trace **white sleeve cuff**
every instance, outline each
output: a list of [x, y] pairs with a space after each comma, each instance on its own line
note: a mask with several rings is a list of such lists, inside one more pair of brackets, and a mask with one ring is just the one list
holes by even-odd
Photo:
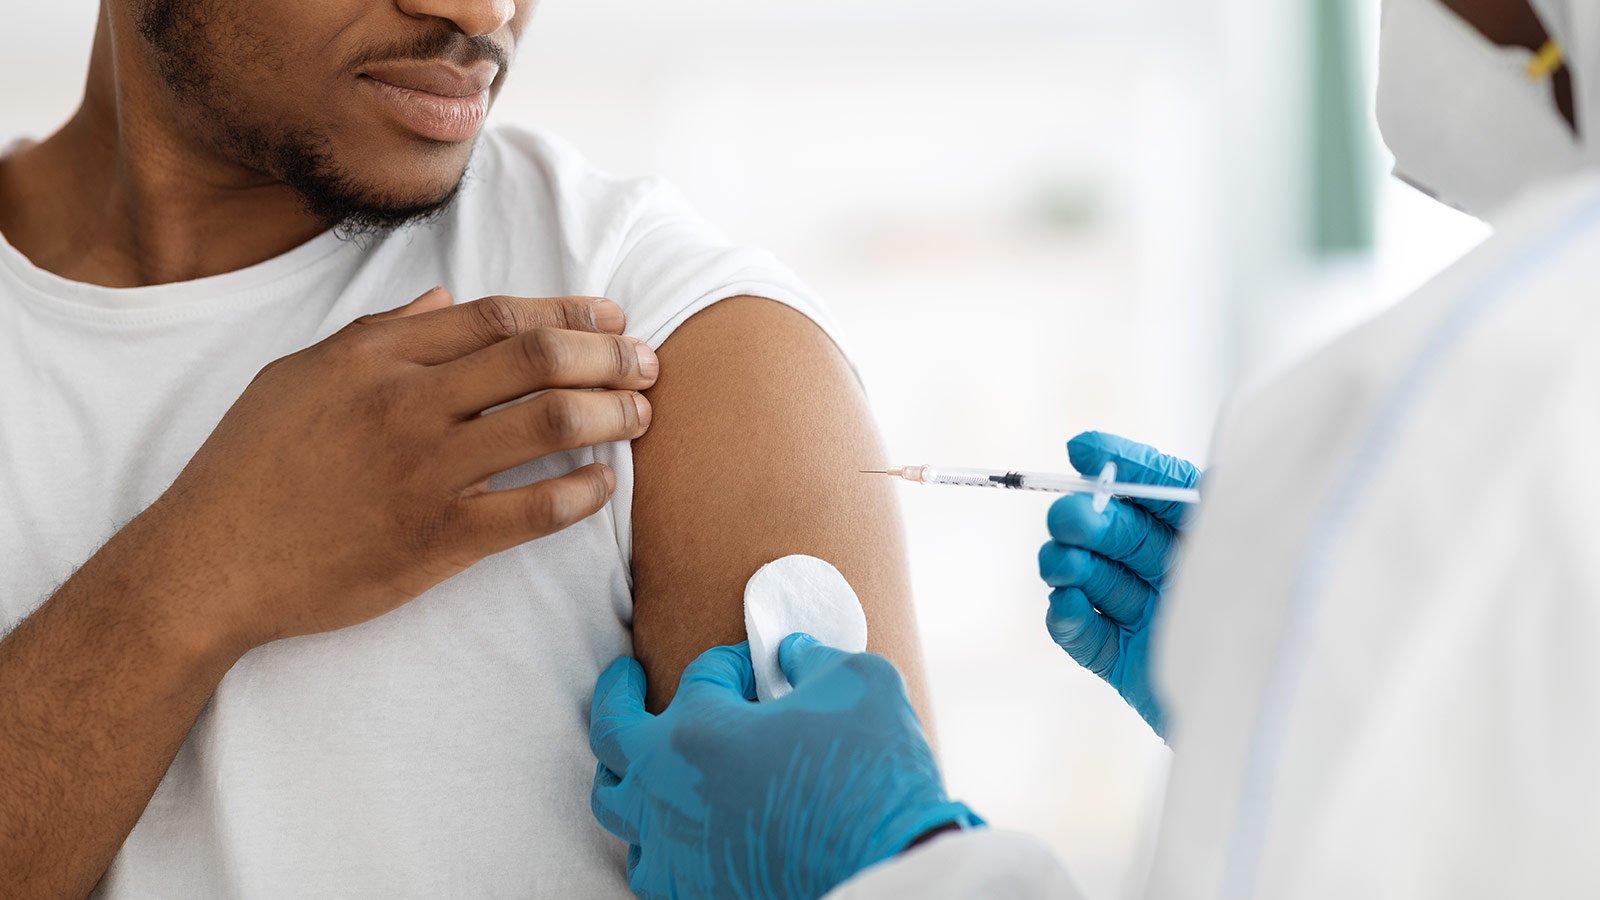
[[916, 897], [926, 900], [953, 900], [957, 898], [983, 898], [987, 900], [1082, 900], [1083, 895], [1062, 863], [1039, 840], [1021, 833], [986, 829], [953, 832], [936, 838], [911, 851], [868, 868], [827, 894], [823, 900], [885, 900], [889, 898]]

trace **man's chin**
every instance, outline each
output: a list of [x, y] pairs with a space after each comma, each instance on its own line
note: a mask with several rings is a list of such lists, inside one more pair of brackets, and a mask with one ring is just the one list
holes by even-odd
[[307, 208], [327, 225], [347, 237], [378, 236], [410, 226], [434, 222], [447, 213], [459, 190], [459, 181], [457, 187], [442, 197], [398, 203], [389, 201], [354, 198], [338, 200], [324, 197], [314, 203], [307, 199]]
[[283, 180], [298, 193], [307, 211], [330, 227], [350, 236], [379, 234], [417, 224], [432, 222], [446, 213], [454, 202], [465, 179], [464, 174], [445, 184], [399, 185], [376, 185], [359, 183], [341, 173], [323, 171], [311, 176]]

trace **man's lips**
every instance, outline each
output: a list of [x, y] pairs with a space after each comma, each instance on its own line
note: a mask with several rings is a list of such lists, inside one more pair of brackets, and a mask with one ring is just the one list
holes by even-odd
[[360, 74], [377, 81], [405, 89], [447, 97], [465, 97], [482, 93], [490, 88], [500, 69], [493, 61], [481, 60], [466, 66], [456, 66], [444, 62], [412, 60], [377, 63], [364, 67]]
[[407, 129], [424, 138], [451, 143], [469, 140], [477, 134], [487, 113], [490, 89], [500, 68], [494, 62], [482, 61], [463, 67], [437, 62], [406, 61], [377, 64], [362, 69], [358, 80], [371, 88], [372, 95], [388, 113]]

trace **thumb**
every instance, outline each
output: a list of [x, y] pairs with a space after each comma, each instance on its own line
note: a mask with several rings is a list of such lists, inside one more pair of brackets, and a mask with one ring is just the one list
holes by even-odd
[[430, 289], [408, 303], [399, 307], [365, 317], [366, 321], [373, 322], [404, 318], [449, 307], [455, 302], [449, 290], [440, 285]]
[[779, 645], [779, 663], [790, 683], [796, 688], [854, 654], [823, 644], [810, 635], [801, 631], [787, 636]]
[[748, 641], [736, 645], [714, 647], [704, 652], [685, 669], [681, 677], [677, 697], [686, 699], [747, 701], [756, 699], [753, 666]]
[[[1201, 469], [1186, 460], [1162, 453], [1154, 447], [1102, 432], [1085, 432], [1068, 441], [1067, 447], [1072, 466], [1089, 478], [1097, 477], [1108, 463], [1115, 463], [1117, 480], [1132, 483], [1193, 488], [1201, 482]], [[1166, 524], [1175, 528], [1180, 528], [1189, 511], [1188, 505], [1166, 501], [1141, 501], [1134, 501]]]

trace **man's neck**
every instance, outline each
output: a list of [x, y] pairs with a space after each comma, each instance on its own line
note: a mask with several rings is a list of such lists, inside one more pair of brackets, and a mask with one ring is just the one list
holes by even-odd
[[139, 82], [149, 75], [132, 64], [133, 47], [111, 47], [110, 31], [102, 18], [96, 37], [85, 99], [74, 117], [50, 138], [15, 153], [0, 164], [0, 233], [35, 265], [67, 279], [114, 287], [131, 287], [176, 282], [229, 272], [269, 259], [305, 242], [326, 227], [305, 211], [294, 192], [277, 181], [223, 158], [174, 125], [156, 85]]

